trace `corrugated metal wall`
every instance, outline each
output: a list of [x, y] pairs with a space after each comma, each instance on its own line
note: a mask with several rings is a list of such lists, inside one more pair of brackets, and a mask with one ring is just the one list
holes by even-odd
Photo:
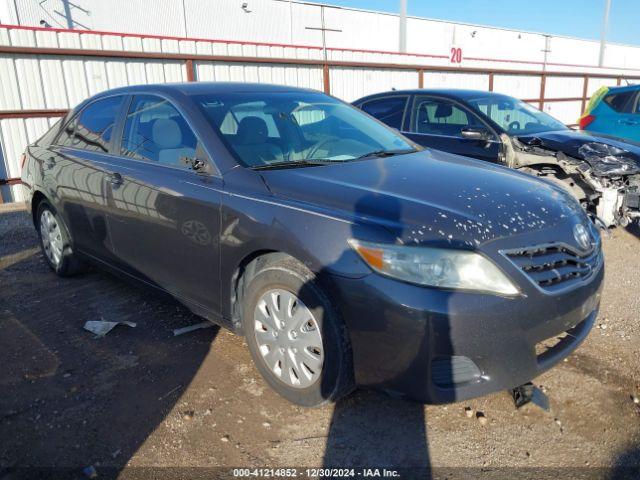
[[[420, 76], [415, 66], [458, 67], [532, 71], [532, 75], [453, 71], [423, 71], [422, 83], [425, 88], [437, 87], [489, 89], [532, 101], [536, 106], [542, 92], [540, 72], [544, 58], [545, 39], [543, 35], [412, 18], [408, 21], [408, 47], [412, 54], [393, 53], [397, 44], [397, 16], [327, 7], [324, 12], [325, 26], [340, 32], [327, 32], [327, 50], [323, 52], [321, 31], [306, 28], [322, 26], [321, 8], [316, 5], [293, 3], [293, 24], [289, 24], [289, 3], [277, 0], [251, 0], [245, 10], [237, 0], [184, 0], [185, 10], [179, 0], [110, 0], [75, 0], [73, 14], [78, 27], [150, 34], [133, 35], [11, 28], [0, 28], [0, 46], [54, 48], [193, 55], [195, 79], [201, 80], [258, 82], [284, 84], [321, 90], [325, 87], [322, 64], [325, 57], [328, 61], [393, 64], [393, 68], [369, 66], [330, 66], [327, 82], [333, 94], [347, 101], [378, 91], [419, 87]], [[189, 80], [183, 59], [124, 58], [74, 55], [65, 56], [3, 53], [0, 58], [0, 111], [68, 109], [89, 96], [109, 88], [126, 85]], [[547, 72], [555, 71], [612, 74], [607, 78], [588, 78], [587, 95], [601, 86], [616, 84], [620, 75], [640, 75], [640, 48], [613, 45], [608, 46], [609, 64], [621, 67], [601, 69], [592, 67], [597, 57], [597, 43], [553, 36], [545, 68]], [[19, 177], [19, 157], [25, 146], [39, 137], [56, 119], [43, 116], [39, 118], [0, 118], [0, 178]], [[543, 97], [564, 101], [545, 102], [543, 109], [568, 124], [574, 123], [582, 108], [583, 77], [548, 74]], [[13, 1], [0, 0], [0, 19], [36, 25], [42, 17], [50, 24], [56, 19], [64, 25], [64, 19], [54, 13], [64, 11], [60, 0], [26, 0], [16, 3], [18, 11], [12, 10]], [[315, 65], [200, 60], [197, 55], [244, 57], [268, 59], [317, 60]], [[463, 63], [453, 65], [448, 51], [452, 45], [464, 49]], [[291, 34], [295, 42], [306, 46], [288, 45]], [[225, 38], [217, 41], [201, 39], [207, 37]], [[14, 188], [14, 199], [19, 200], [18, 189]], [[2, 193], [7, 200], [7, 188]]]
[[[271, 43], [288, 43], [322, 46], [322, 33], [308, 28], [321, 26], [323, 8], [326, 27], [336, 31], [328, 31], [326, 37], [327, 47], [387, 51], [398, 51], [399, 26], [398, 15], [345, 8], [293, 2], [290, 17], [289, 0], [75, 0], [69, 3], [71, 20], [77, 28], [157, 35], [210, 38]], [[462, 47], [466, 61], [476, 58], [507, 60], [518, 64], [513, 68], [526, 68], [526, 62], [542, 63], [546, 55], [548, 64], [597, 65], [599, 44], [595, 41], [578, 39], [414, 17], [409, 17], [407, 28], [407, 48], [409, 52], [442, 56], [447, 61], [451, 47]], [[0, 0], [0, 21], [38, 27], [42, 19], [55, 28], [67, 28], [69, 20], [64, 14], [65, 10], [62, 0]], [[639, 48], [626, 45], [608, 44], [606, 54], [606, 66], [640, 69]]]

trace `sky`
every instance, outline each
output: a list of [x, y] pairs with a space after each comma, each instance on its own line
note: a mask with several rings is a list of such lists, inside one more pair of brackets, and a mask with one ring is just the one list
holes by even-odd
[[[605, 4], [605, 0], [408, 0], [408, 15], [508, 28], [512, 29], [599, 40]], [[640, 45], [640, 0], [612, 0], [612, 5], [607, 40], [613, 42]], [[399, 0], [321, 0], [317, 3], [321, 3], [388, 12], [398, 12]]]

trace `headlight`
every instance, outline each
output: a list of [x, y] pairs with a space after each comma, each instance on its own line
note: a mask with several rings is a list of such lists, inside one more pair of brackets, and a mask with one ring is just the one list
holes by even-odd
[[349, 240], [350, 245], [356, 250], [361, 257], [374, 271], [387, 276], [415, 284], [444, 288], [489, 292], [505, 295], [517, 295], [518, 290], [505, 274], [494, 264], [482, 255], [470, 251], [424, 247], [399, 246], [395, 245], [370, 243], [356, 240]]

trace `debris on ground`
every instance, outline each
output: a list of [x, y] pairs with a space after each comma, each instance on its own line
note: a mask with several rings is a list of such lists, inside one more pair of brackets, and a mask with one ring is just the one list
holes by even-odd
[[188, 411], [183, 412], [183, 419], [186, 420], [190, 420], [194, 418], [195, 412], [192, 410]]
[[484, 414], [483, 412], [479, 411], [476, 414], [476, 418], [479, 423], [483, 426], [487, 424], [488, 423], [488, 419]]
[[475, 413], [473, 408], [467, 406], [464, 410], [465, 410], [465, 414], [467, 418], [471, 418], [474, 416], [474, 412]]
[[201, 329], [210, 328], [214, 326], [214, 324], [208, 321], [176, 329], [173, 330], [173, 335], [176, 336], [191, 332], [197, 330]]
[[546, 394], [539, 388], [530, 382], [514, 388], [511, 392], [516, 408], [518, 409], [525, 405], [531, 403], [541, 408], [546, 411], [550, 411], [549, 400]]
[[126, 325], [130, 327], [134, 328], [138, 325], [136, 323], [127, 321], [118, 321], [114, 322], [110, 321], [102, 321], [87, 321], [84, 326], [84, 329], [90, 332], [95, 334], [97, 338], [103, 337], [107, 334], [114, 328], [118, 325]]

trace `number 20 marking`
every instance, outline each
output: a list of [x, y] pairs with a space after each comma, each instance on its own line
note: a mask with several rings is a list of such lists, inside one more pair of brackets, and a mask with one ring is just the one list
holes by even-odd
[[451, 54], [450, 59], [451, 63], [461, 63], [462, 59], [462, 49], [453, 47], [451, 49]]

